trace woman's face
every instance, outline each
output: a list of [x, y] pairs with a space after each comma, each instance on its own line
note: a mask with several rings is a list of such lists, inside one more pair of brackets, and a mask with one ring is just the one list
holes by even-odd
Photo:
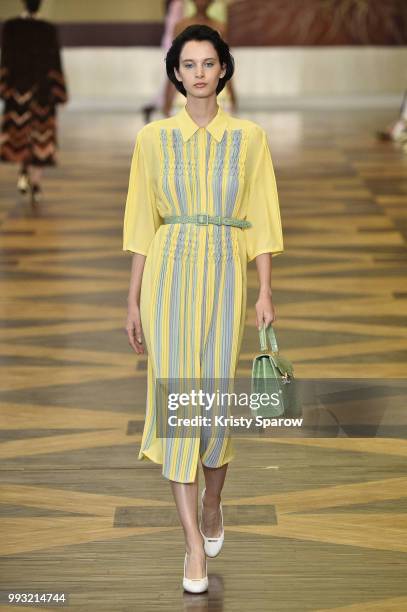
[[[225, 76], [226, 72], [226, 65], [221, 66], [217, 52], [212, 43], [208, 41], [198, 41], [192, 40], [185, 43], [181, 51], [179, 63], [179, 70], [173, 69], [178, 80], [182, 82], [187, 93], [187, 95], [198, 98], [207, 98], [215, 94], [219, 79]], [[198, 83], [204, 83], [204, 85], [199, 87], [195, 85]]]

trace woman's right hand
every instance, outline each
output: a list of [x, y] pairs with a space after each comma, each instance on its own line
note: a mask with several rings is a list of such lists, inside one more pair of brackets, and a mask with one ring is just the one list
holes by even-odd
[[141, 322], [140, 309], [137, 303], [135, 303], [128, 306], [128, 313], [127, 318], [126, 329], [130, 346], [131, 346], [138, 355], [144, 353], [144, 350], [142, 334], [142, 327]]

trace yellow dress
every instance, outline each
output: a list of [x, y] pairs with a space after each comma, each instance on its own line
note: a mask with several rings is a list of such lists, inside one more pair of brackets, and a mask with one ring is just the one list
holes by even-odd
[[[162, 465], [162, 475], [171, 480], [187, 483], [194, 481], [199, 460], [208, 467], [219, 467], [235, 458], [232, 436], [204, 436], [167, 438], [157, 434], [158, 416], [153, 387], [157, 379], [171, 380], [188, 378], [233, 379], [240, 351], [245, 321], [247, 263], [262, 253], [282, 254], [284, 250], [279, 204], [271, 156], [265, 131], [254, 121], [233, 117], [218, 106], [217, 114], [205, 128], [201, 128], [192, 120], [185, 106], [176, 115], [146, 124], [137, 135], [131, 165], [123, 228], [123, 251], [146, 255], [140, 295], [140, 310], [143, 333], [148, 354], [147, 401], [144, 427], [138, 459], [152, 461]], [[167, 224], [162, 221], [165, 216], [199, 213], [247, 219], [253, 226], [244, 229], [225, 225], [183, 223]]]

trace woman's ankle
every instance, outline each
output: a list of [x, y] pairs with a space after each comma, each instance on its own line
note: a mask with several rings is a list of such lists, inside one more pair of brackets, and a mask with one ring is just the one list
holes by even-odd
[[221, 501], [221, 495], [219, 494], [213, 494], [209, 492], [205, 489], [205, 493], [203, 497], [203, 502], [204, 506], [211, 507], [218, 507]]
[[191, 539], [187, 539], [185, 543], [185, 548], [187, 553], [190, 554], [201, 552], [201, 551], [204, 552], [204, 542], [202, 537], [200, 533], [198, 538], [198, 536]]

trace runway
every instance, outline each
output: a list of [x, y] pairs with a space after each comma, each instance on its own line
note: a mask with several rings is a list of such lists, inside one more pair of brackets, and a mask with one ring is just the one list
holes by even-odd
[[[375, 437], [350, 437], [345, 427], [330, 437], [237, 436], [237, 457], [230, 465], [222, 498], [226, 540], [220, 557], [208, 560], [209, 592], [198, 596], [182, 592], [183, 539], [169, 485], [162, 478], [158, 464], [136, 461], [144, 417], [147, 355], [137, 356], [128, 344], [125, 328], [131, 257], [122, 251], [122, 225], [132, 149], [141, 121], [136, 113], [64, 111], [60, 115], [59, 166], [45, 173], [43, 202], [34, 209], [16, 190], [17, 165], [0, 164], [1, 308], [1, 467], [0, 524], [2, 533], [1, 590], [67, 592], [71, 608], [79, 610], [211, 610], [335, 611], [406, 610], [407, 604], [405, 581], [407, 565], [407, 446], [404, 429], [392, 437], [382, 433], [391, 423], [383, 414]], [[279, 190], [285, 253], [273, 261], [272, 285], [277, 317], [275, 328], [281, 353], [291, 360], [298, 378], [407, 379], [407, 154], [397, 145], [375, 141], [374, 133], [395, 118], [392, 110], [242, 112], [267, 129]], [[250, 377], [253, 357], [259, 350], [255, 313], [257, 274], [254, 262], [249, 266], [247, 319], [237, 377]]]

